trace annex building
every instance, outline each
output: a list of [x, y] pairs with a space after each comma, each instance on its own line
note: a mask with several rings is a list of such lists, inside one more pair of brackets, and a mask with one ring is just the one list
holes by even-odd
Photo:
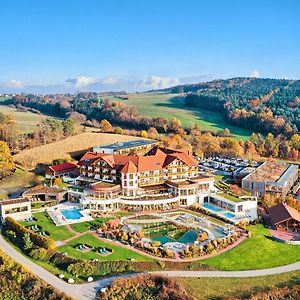
[[253, 193], [258, 196], [263, 196], [269, 194], [278, 197], [285, 197], [288, 193], [298, 178], [298, 166], [293, 164], [277, 163], [269, 162], [265, 162], [254, 171], [242, 179], [242, 188]]

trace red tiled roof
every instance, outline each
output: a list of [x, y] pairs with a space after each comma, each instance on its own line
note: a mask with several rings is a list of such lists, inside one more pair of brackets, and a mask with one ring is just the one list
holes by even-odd
[[191, 166], [197, 166], [197, 161], [191, 156], [184, 152], [156, 147], [145, 156], [130, 156], [118, 154], [108, 154], [88, 152], [84, 155], [80, 161], [80, 165], [89, 165], [101, 159], [107, 162], [111, 167], [121, 171], [123, 173], [151, 171], [158, 170], [162, 170], [166, 167], [176, 159], [183, 161], [186, 165]]
[[130, 161], [128, 161], [121, 170], [121, 173], [136, 173], [137, 171], [137, 167]]
[[56, 165], [49, 166], [50, 169], [56, 172], [67, 170], [73, 169], [77, 168], [77, 165], [73, 163], [65, 162], [67, 163], [64, 163]]

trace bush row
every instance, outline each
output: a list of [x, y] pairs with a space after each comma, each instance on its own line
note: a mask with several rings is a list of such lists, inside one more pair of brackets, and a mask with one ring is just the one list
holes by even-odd
[[55, 241], [49, 238], [50, 237], [45, 237], [38, 234], [29, 229], [28, 229], [12, 218], [8, 216], [5, 220], [5, 231], [11, 230], [15, 232], [18, 238], [22, 238], [25, 234], [29, 234], [30, 238], [34, 245], [45, 248], [46, 249], [54, 249], [55, 247]]

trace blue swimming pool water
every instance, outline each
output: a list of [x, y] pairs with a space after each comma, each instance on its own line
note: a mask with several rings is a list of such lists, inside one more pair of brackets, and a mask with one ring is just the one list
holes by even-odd
[[223, 215], [228, 218], [230, 218], [230, 219], [235, 217], [235, 215], [233, 213], [229, 212], [224, 212]]
[[161, 244], [164, 244], [170, 242], [174, 242], [174, 240], [164, 235], [160, 235], [162, 236], [158, 236], [152, 237], [152, 240], [161, 242]]
[[61, 210], [61, 212], [66, 219], [71, 220], [69, 219], [73, 220], [77, 220], [83, 217], [84, 216], [80, 213], [80, 209], [64, 209], [66, 210]]
[[186, 232], [178, 241], [178, 242], [183, 243], [190, 244], [188, 243], [193, 243], [197, 240], [198, 232], [194, 230], [190, 230]]
[[209, 203], [205, 203], [201, 205], [203, 206], [202, 207], [206, 208], [207, 209], [217, 213], [218, 212], [222, 211], [222, 209], [215, 206]]

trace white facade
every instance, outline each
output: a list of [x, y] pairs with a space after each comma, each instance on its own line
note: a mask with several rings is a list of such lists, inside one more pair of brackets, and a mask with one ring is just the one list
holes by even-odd
[[[168, 183], [166, 185], [165, 191], [161, 191], [156, 194], [151, 191], [151, 186], [147, 189], [139, 188], [137, 174], [131, 173], [122, 173], [121, 181], [122, 185], [122, 188], [119, 193], [109, 191], [100, 193], [95, 192], [94, 194], [87, 188], [83, 191], [68, 190], [70, 200], [72, 197], [78, 201], [84, 208], [99, 211], [124, 209], [125, 206], [140, 208], [147, 210], [154, 209], [154, 207], [160, 206], [166, 209], [172, 204], [173, 205], [185, 207], [203, 201], [204, 197], [215, 190], [213, 183], [214, 182], [213, 178], [207, 178], [206, 181], [202, 179], [201, 183], [191, 181], [188, 185], [184, 186], [184, 185], [175, 186], [176, 182]], [[183, 184], [180, 180], [178, 183]]]
[[0, 205], [1, 221], [4, 222], [6, 217], [11, 217], [15, 219], [16, 220], [24, 220], [29, 218], [32, 216], [31, 211], [31, 204], [30, 200], [22, 199], [8, 199], [10, 200], [6, 200], [0, 201]]

